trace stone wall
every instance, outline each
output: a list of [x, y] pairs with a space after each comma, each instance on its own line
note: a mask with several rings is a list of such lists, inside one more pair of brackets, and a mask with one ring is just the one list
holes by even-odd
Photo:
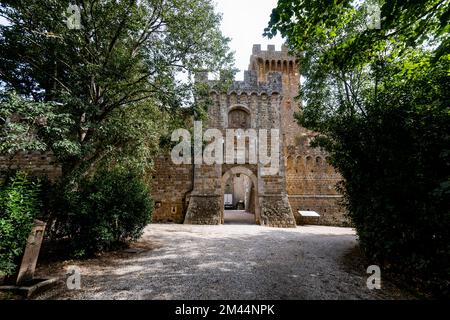
[[61, 166], [57, 164], [54, 156], [49, 152], [20, 152], [14, 155], [0, 155], [0, 171], [13, 170], [19, 169], [24, 171], [28, 173], [33, 176], [44, 177], [48, 177], [52, 181], [56, 181], [61, 175]]
[[293, 218], [293, 214], [287, 197], [282, 195], [281, 196], [275, 195], [266, 195], [261, 197], [260, 204], [261, 202], [261, 225], [272, 227], [291, 228], [296, 226], [296, 222]]
[[[339, 204], [342, 200], [342, 196], [322, 195], [310, 195], [312, 196], [305, 195], [301, 196], [293, 195], [288, 198], [294, 213], [297, 225], [306, 224], [312, 224], [336, 226], [349, 226], [350, 224], [345, 215], [345, 209]], [[298, 212], [298, 210], [307, 211], [317, 211], [321, 216], [317, 219], [308, 219], [302, 218]]]
[[223, 223], [223, 196], [221, 174], [221, 165], [194, 165], [194, 187], [191, 193], [184, 223], [189, 224], [196, 224], [215, 225]]
[[193, 180], [192, 173], [192, 165], [174, 165], [169, 156], [159, 156], [156, 160], [152, 175], [152, 182], [151, 191], [155, 204], [155, 209], [152, 218], [152, 222], [164, 222], [183, 223], [188, 202]]

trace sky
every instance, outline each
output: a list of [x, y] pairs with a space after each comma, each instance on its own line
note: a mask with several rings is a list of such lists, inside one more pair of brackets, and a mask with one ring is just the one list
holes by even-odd
[[280, 34], [270, 40], [262, 35], [268, 23], [272, 9], [276, 7], [277, 0], [214, 0], [216, 4], [216, 12], [223, 14], [221, 26], [222, 33], [227, 37], [232, 39], [230, 45], [231, 50], [235, 52], [235, 65], [241, 72], [235, 76], [237, 80], [243, 80], [243, 71], [247, 70], [252, 49], [253, 44], [261, 44], [264, 51], [268, 44], [274, 44], [279, 51], [283, 42]]

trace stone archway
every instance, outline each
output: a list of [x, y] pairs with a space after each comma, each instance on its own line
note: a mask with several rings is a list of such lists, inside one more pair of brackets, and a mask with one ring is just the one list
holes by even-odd
[[223, 174], [222, 179], [222, 204], [221, 223], [224, 224], [224, 198], [225, 186], [229, 178], [235, 175], [240, 174], [246, 175], [252, 181], [254, 192], [254, 208], [255, 220], [256, 224], [260, 224], [260, 208], [259, 199], [258, 184], [258, 180], [254, 173], [249, 169], [243, 166], [235, 166], [230, 169]]

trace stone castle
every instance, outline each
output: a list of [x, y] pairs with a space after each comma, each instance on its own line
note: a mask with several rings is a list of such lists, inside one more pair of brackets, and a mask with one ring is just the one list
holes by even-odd
[[309, 144], [315, 133], [298, 126], [294, 116], [301, 106], [296, 99], [300, 86], [300, 77], [298, 61], [290, 55], [284, 46], [279, 52], [270, 44], [266, 50], [262, 50], [260, 45], [254, 45], [248, 70], [244, 73], [244, 81], [235, 81], [225, 92], [215, 90], [218, 81], [208, 80], [204, 74], [196, 79], [205, 82], [209, 85], [212, 104], [208, 109], [208, 117], [207, 128], [216, 128], [224, 133], [228, 129], [280, 129], [280, 138], [279, 171], [277, 175], [262, 175], [263, 164], [250, 164], [249, 160], [242, 164], [226, 164], [200, 165], [188, 164], [176, 165], [172, 163], [170, 156], [161, 156], [156, 160], [153, 180], [152, 193], [156, 206], [153, 216], [153, 222], [168, 222], [194, 224], [224, 224], [224, 195], [232, 194], [232, 206], [254, 213], [255, 224], [276, 227], [294, 227], [302, 221], [299, 211], [316, 211], [321, 215], [316, 223], [327, 225], [345, 225], [347, 221], [344, 214], [344, 210], [339, 204], [341, 197], [335, 190], [335, 186], [342, 178], [327, 162], [327, 155], [319, 149], [312, 148]]

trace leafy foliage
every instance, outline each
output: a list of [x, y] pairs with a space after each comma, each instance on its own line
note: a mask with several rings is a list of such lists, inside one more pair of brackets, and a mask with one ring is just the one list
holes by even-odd
[[[180, 0], [110, 1], [92, 0], [74, 2], [80, 7], [82, 29], [76, 30], [68, 29], [63, 14], [69, 6], [70, 1], [23, 0], [19, 1], [4, 1], [0, 6], [0, 15], [7, 19], [8, 24], [0, 27], [0, 80], [6, 90], [15, 90], [19, 96], [24, 97], [19, 103], [10, 96], [4, 101], [10, 114], [18, 114], [27, 121], [17, 124], [0, 119], [8, 137], [2, 149], [12, 152], [18, 148], [22, 132], [30, 127], [39, 139], [36, 147], [50, 149], [63, 164], [64, 177], [68, 179], [91, 173], [100, 163], [126, 161], [141, 167], [151, 165], [151, 155], [155, 153], [160, 135], [164, 135], [171, 119], [180, 117], [184, 112], [181, 107], [195, 107], [192, 97], [195, 88], [191, 75], [199, 70], [217, 71], [222, 68], [228, 68], [232, 60], [227, 44], [229, 40], [222, 36], [219, 28], [220, 16], [215, 14], [211, 0]], [[43, 125], [33, 120], [37, 113], [41, 119], [49, 120]], [[180, 80], [182, 73], [186, 81]]]
[[21, 256], [23, 252], [35, 218], [38, 215], [41, 205], [39, 198], [39, 184], [28, 179], [26, 174], [22, 172], [18, 172], [6, 178], [0, 185], [0, 274], [9, 275], [15, 272], [17, 261]]
[[[193, 115], [203, 116], [205, 105], [194, 99], [194, 93], [206, 95], [193, 80], [193, 75], [199, 71], [217, 72], [222, 69], [230, 69], [233, 59], [228, 47], [229, 39], [222, 36], [219, 26], [221, 16], [216, 14], [211, 0], [138, 0], [114, 1], [92, 0], [85, 1], [13, 0], [0, 3], [0, 15], [8, 22], [0, 27], [0, 152], [13, 154], [20, 150], [50, 150], [62, 165], [63, 176], [46, 211], [52, 222], [47, 230], [56, 238], [68, 238], [72, 240], [72, 248], [82, 255], [113, 248], [118, 244], [137, 238], [145, 224], [149, 222], [152, 206], [147, 189], [141, 179], [162, 145], [170, 129], [178, 126]], [[70, 3], [80, 7], [81, 29], [69, 29], [65, 20]]]
[[68, 248], [71, 253], [81, 257], [91, 255], [97, 252], [116, 249], [124, 245], [128, 242], [137, 240], [141, 235], [144, 227], [150, 222], [153, 205], [147, 185], [143, 182], [138, 173], [116, 169], [109, 171], [103, 170], [90, 177], [83, 178], [78, 187], [72, 185], [68, 188], [61, 189], [55, 188], [55, 195], [50, 204], [51, 208], [49, 220], [54, 226], [49, 234], [55, 239], [69, 239]]
[[[297, 117], [300, 124], [321, 134], [314, 143], [330, 152], [332, 163], [345, 178], [340, 187], [350, 216], [357, 230], [361, 245], [370, 259], [377, 263], [407, 272], [409, 280], [418, 277], [424, 280], [439, 294], [450, 294], [450, 239], [448, 231], [450, 224], [450, 92], [449, 1], [363, 1], [357, 6], [351, 1], [325, 1], [279, 0], [266, 33], [270, 36], [280, 32], [287, 37], [291, 50], [299, 56], [305, 81], [300, 96], [304, 105]], [[366, 22], [368, 4], [379, 4], [381, 14], [380, 29], [369, 28]]]
[[0, 95], [0, 124], [2, 124], [2, 130], [0, 133], [0, 154], [14, 154], [19, 151], [31, 151], [38, 150], [43, 151], [49, 149], [57, 150], [61, 158], [69, 157], [79, 152], [78, 145], [74, 144], [67, 136], [74, 124], [69, 113], [64, 110], [63, 106], [52, 103], [36, 102], [24, 99], [18, 95], [13, 91], [9, 91]]

